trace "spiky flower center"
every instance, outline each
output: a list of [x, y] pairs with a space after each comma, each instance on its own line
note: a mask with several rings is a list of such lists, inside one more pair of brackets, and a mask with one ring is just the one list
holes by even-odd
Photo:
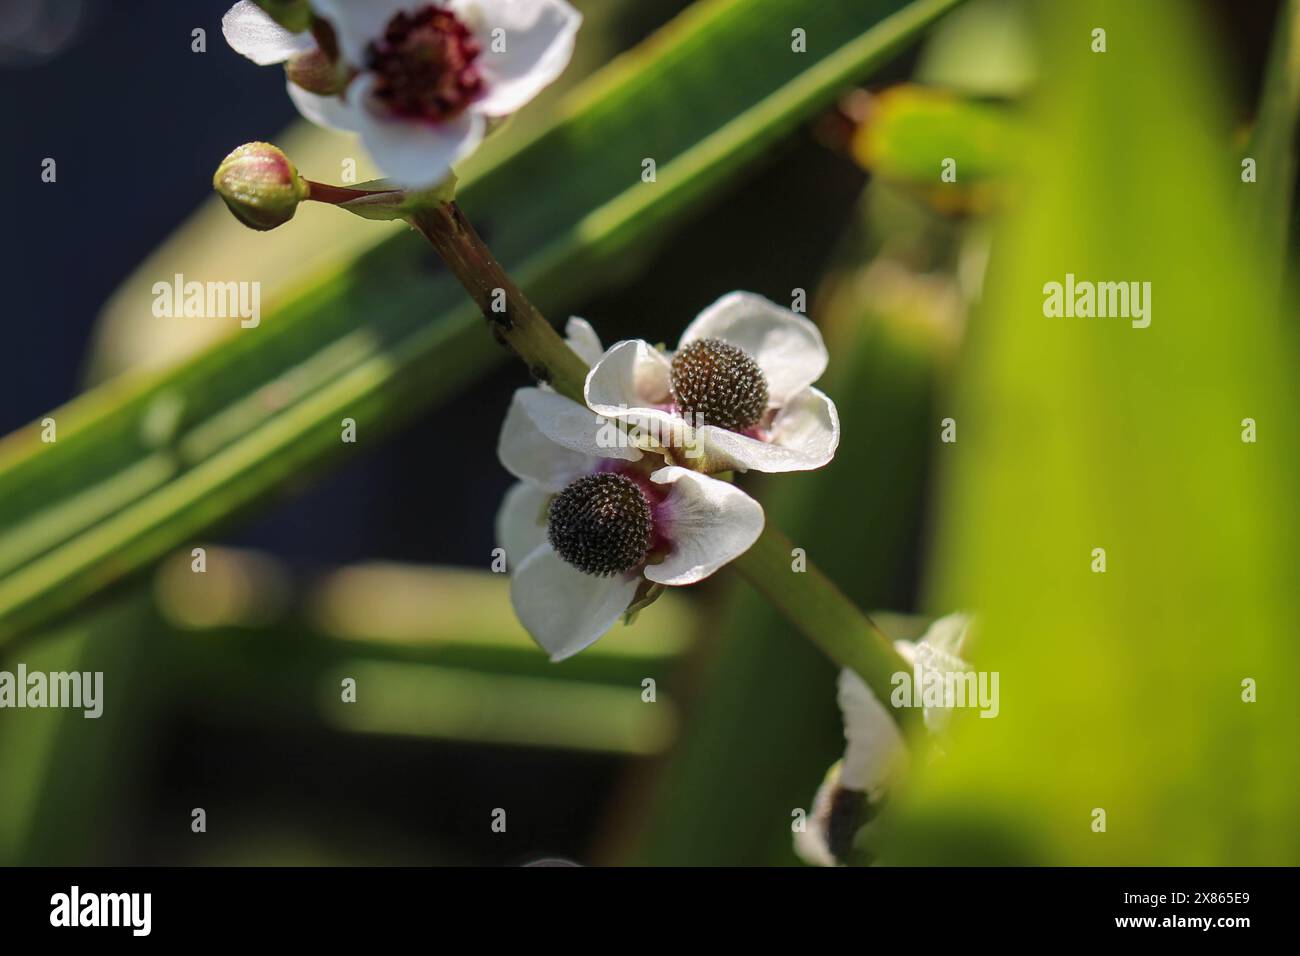
[[413, 13], [399, 12], [388, 24], [382, 38], [370, 45], [368, 67], [378, 78], [375, 93], [396, 116], [439, 122], [456, 117], [482, 91], [483, 81], [476, 61], [482, 49], [467, 27], [451, 12], [430, 4]]
[[551, 501], [548, 518], [548, 538], [556, 553], [567, 562], [587, 574], [606, 576], [631, 570], [645, 559], [652, 539], [653, 523], [650, 504], [636, 481], [624, 475], [610, 472], [584, 476], [571, 483]]
[[739, 347], [719, 339], [701, 339], [693, 342], [677, 352], [672, 361], [670, 383], [674, 399], [683, 414], [698, 424], [707, 424], [739, 432], [756, 425], [762, 418], [768, 403], [768, 387], [762, 371], [754, 360]]

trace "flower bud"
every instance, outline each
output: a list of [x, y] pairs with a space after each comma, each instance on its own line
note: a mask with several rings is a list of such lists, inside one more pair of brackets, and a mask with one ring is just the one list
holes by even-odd
[[213, 185], [236, 218], [251, 228], [261, 231], [273, 229], [293, 218], [298, 204], [308, 194], [308, 186], [284, 153], [272, 144], [257, 142], [243, 145], [232, 152], [221, 162], [214, 176]]

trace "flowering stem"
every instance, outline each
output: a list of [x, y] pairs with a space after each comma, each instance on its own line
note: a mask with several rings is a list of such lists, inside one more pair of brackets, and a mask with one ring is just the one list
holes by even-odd
[[[441, 202], [413, 211], [408, 220], [430, 242], [485, 315], [494, 336], [526, 363], [535, 376], [574, 401], [584, 404], [583, 388], [589, 366], [575, 353], [509, 277], [455, 202]], [[893, 673], [912, 671], [885, 634], [822, 573], [810, 563], [798, 574], [791, 569], [792, 542], [769, 523], [755, 544], [733, 564], [783, 615], [837, 664], [857, 673], [882, 702], [889, 702]], [[914, 713], [906, 709], [887, 708], [905, 730], [912, 724]]]
[[733, 561], [733, 566], [779, 611], [834, 662], [857, 673], [905, 730], [911, 726], [917, 711], [888, 707], [895, 673], [911, 674], [912, 668], [895, 649], [893, 643], [867, 615], [854, 605], [830, 579], [809, 561], [803, 571], [792, 570], [794, 543], [781, 531], [768, 522], [759, 538], [751, 548]]
[[305, 180], [308, 187], [308, 194], [303, 198], [332, 205], [341, 205], [350, 201], [371, 197], [376, 195], [370, 191], [348, 188], [309, 180]]
[[535, 378], [548, 383], [566, 397], [585, 405], [583, 390], [588, 366], [567, 344], [507, 274], [455, 202], [440, 202], [410, 213], [410, 222], [432, 245], [481, 310], [494, 337], [526, 363]]

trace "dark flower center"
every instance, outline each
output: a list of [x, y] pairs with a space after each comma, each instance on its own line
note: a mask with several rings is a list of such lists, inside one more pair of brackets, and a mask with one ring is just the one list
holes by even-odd
[[868, 822], [874, 814], [866, 794], [837, 785], [832, 792], [826, 827], [826, 841], [831, 854], [839, 861], [848, 860], [852, 855], [854, 838], [861, 826]]
[[682, 413], [696, 424], [707, 424], [739, 432], [756, 425], [762, 418], [768, 403], [768, 388], [764, 375], [755, 361], [740, 348], [719, 339], [696, 340], [678, 351], [672, 360], [670, 385], [674, 399]]
[[551, 501], [548, 518], [548, 538], [556, 553], [567, 562], [587, 574], [606, 576], [631, 570], [644, 560], [652, 541], [653, 523], [650, 504], [636, 481], [623, 475], [610, 472], [584, 476], [571, 483]]
[[379, 78], [374, 92], [393, 113], [401, 117], [439, 122], [455, 117], [481, 92], [483, 82], [475, 62], [482, 49], [465, 25], [450, 12], [431, 5], [413, 13], [399, 13], [388, 23], [383, 38], [370, 45], [368, 67]]

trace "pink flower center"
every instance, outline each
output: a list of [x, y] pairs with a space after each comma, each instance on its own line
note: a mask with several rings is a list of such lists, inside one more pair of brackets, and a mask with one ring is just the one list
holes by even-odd
[[398, 13], [388, 24], [382, 39], [370, 44], [368, 68], [379, 78], [374, 92], [395, 116], [441, 123], [459, 115], [482, 90], [484, 82], [475, 63], [482, 49], [465, 25], [449, 11], [430, 5], [412, 14]]

